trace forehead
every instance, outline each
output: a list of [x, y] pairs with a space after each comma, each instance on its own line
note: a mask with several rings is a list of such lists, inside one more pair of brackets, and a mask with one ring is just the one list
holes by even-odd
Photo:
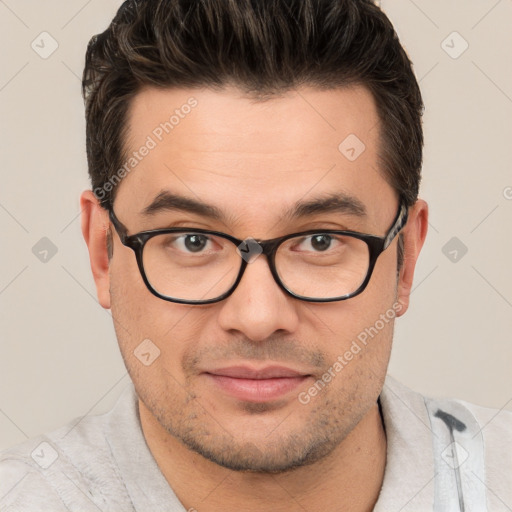
[[341, 192], [357, 196], [370, 210], [377, 207], [379, 201], [393, 198], [394, 194], [379, 170], [378, 155], [380, 125], [373, 97], [365, 87], [357, 86], [324, 91], [312, 88], [301, 88], [265, 101], [257, 101], [244, 95], [237, 88], [227, 88], [217, 91], [206, 89], [144, 89], [132, 100], [127, 121], [128, 129], [125, 144], [128, 173], [119, 186], [119, 202], [131, 204], [130, 209], [140, 211], [165, 189], [229, 209], [236, 206], [240, 215], [257, 215], [259, 220], [310, 194]]

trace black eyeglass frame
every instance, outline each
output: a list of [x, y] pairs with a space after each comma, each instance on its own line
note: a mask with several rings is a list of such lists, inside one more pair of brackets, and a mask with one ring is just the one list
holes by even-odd
[[[398, 211], [391, 227], [384, 237], [345, 230], [311, 230], [294, 233], [268, 240], [255, 240], [262, 248], [262, 254], [266, 256], [271, 273], [275, 281], [282, 290], [291, 297], [308, 302], [323, 303], [346, 300], [354, 297], [362, 293], [370, 281], [377, 259], [389, 246], [394, 239], [407, 223], [408, 217], [408, 208], [404, 200], [400, 200]], [[275, 264], [275, 257], [279, 246], [287, 240], [299, 236], [305, 236], [314, 234], [341, 235], [356, 238], [365, 242], [369, 250], [369, 263], [366, 277], [355, 291], [345, 295], [331, 298], [314, 298], [301, 296], [289, 290], [279, 277]], [[216, 236], [227, 240], [235, 244], [237, 248], [246, 241], [221, 232], [196, 228], [167, 228], [144, 231], [131, 235], [127, 235], [128, 229], [117, 219], [112, 206], [109, 210], [109, 216], [122, 244], [134, 251], [140, 273], [145, 284], [151, 293], [161, 299], [171, 302], [192, 305], [204, 305], [219, 302], [229, 297], [240, 283], [248, 263], [244, 258], [240, 257], [241, 265], [237, 278], [229, 290], [220, 296], [212, 299], [194, 301], [170, 297], [160, 294], [150, 283], [145, 272], [143, 262], [143, 250], [147, 241], [155, 236], [163, 234], [180, 233], [202, 234]]]

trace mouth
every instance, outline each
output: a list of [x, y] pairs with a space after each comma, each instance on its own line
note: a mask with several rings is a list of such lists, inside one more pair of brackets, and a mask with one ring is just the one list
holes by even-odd
[[257, 369], [244, 366], [233, 366], [213, 370], [203, 373], [216, 388], [236, 399], [249, 402], [258, 403], [270, 401], [282, 398], [296, 389], [308, 379], [311, 375], [307, 374], [288, 368], [280, 366], [268, 366], [263, 368]]

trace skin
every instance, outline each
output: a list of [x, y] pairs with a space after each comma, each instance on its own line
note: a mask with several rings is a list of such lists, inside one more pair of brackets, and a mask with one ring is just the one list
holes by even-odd
[[[427, 232], [427, 204], [420, 199], [409, 211], [409, 220], [404, 230], [405, 260], [397, 278], [397, 238], [379, 258], [366, 291], [350, 300], [328, 303], [309, 303], [289, 297], [275, 284], [264, 256], [251, 263], [234, 294], [219, 303], [200, 306], [182, 305], [161, 300], [150, 293], [142, 281], [132, 250], [122, 245], [116, 233], [113, 237], [113, 258], [109, 261], [105, 244], [109, 218], [90, 190], [81, 194], [82, 228], [101, 305], [111, 309], [121, 353], [139, 396], [140, 418], [147, 443], [165, 477], [186, 509], [260, 511], [373, 510], [382, 483], [386, 457], [386, 437], [377, 404], [389, 362], [394, 321], [390, 321], [306, 406], [298, 401], [298, 393], [308, 390], [350, 347], [357, 335], [398, 304], [398, 317], [407, 311], [415, 264]], [[194, 97], [199, 104], [119, 183], [114, 204], [115, 213], [131, 235], [143, 230], [173, 226], [187, 226], [226, 232], [238, 238], [268, 239], [308, 229], [346, 229], [384, 236], [395, 219], [399, 198], [378, 167], [379, 123], [373, 97], [363, 86], [356, 87], [326, 91], [304, 88], [264, 102], [255, 102], [230, 86], [218, 92], [204, 89], [143, 90], [134, 98], [129, 115], [128, 153], [139, 148], [169, 113]], [[213, 384], [206, 371], [235, 364], [258, 368], [271, 364], [286, 366], [306, 375], [298, 388], [280, 398], [257, 404], [235, 398]], [[324, 196], [334, 191], [356, 196], [364, 205], [368, 215], [361, 217], [336, 212], [322, 213], [295, 220], [283, 214], [298, 201]], [[226, 214], [222, 221], [184, 211], [163, 211], [148, 219], [140, 213], [163, 189], [216, 206]], [[337, 148], [349, 134], [355, 134], [367, 147], [352, 163]], [[149, 367], [140, 363], [133, 351], [147, 338], [160, 349], [160, 355]]]

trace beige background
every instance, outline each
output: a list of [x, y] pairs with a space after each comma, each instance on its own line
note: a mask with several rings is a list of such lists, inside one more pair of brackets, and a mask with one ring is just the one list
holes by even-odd
[[[87, 40], [107, 26], [120, 2], [116, 0], [0, 0], [0, 43], [3, 51], [0, 73], [1, 164], [0, 201], [0, 325], [1, 347], [0, 370], [0, 449], [64, 423], [77, 416], [105, 411], [129, 381], [118, 352], [110, 315], [98, 305], [85, 246], [80, 233], [78, 196], [88, 185], [84, 141], [83, 105], [80, 94], [80, 79]], [[382, 7], [388, 13], [412, 59], [424, 94], [426, 147], [422, 195], [431, 206], [430, 232], [419, 264], [410, 312], [398, 321], [390, 372], [409, 386], [427, 394], [454, 396], [499, 409], [512, 409], [512, 228], [512, 61], [512, 0], [383, 0]], [[42, 262], [32, 251], [43, 236], [51, 240], [58, 252]], [[45, 60], [31, 47], [32, 41], [40, 54], [58, 46]], [[455, 236], [457, 245], [444, 247]], [[462, 257], [461, 242], [469, 251]], [[450, 261], [457, 250], [458, 262]]]

